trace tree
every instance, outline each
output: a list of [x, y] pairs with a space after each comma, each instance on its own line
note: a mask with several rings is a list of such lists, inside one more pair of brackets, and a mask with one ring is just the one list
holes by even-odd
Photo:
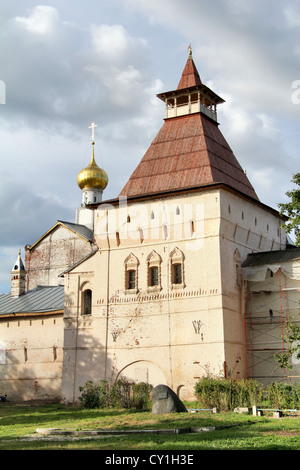
[[300, 173], [296, 173], [293, 177], [291, 181], [299, 187], [290, 191], [286, 192], [286, 195], [290, 198], [290, 202], [286, 203], [282, 203], [278, 204], [280, 210], [280, 214], [288, 217], [288, 221], [284, 223], [284, 228], [287, 233], [294, 231], [296, 239], [295, 243], [298, 247], [300, 244]]

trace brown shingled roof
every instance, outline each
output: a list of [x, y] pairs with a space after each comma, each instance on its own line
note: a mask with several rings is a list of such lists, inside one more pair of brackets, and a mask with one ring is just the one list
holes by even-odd
[[180, 81], [176, 90], [183, 89], [194, 86], [200, 86], [202, 83], [197, 69], [192, 58], [192, 56], [189, 56], [182, 74]]
[[204, 115], [199, 113], [168, 119], [164, 124], [120, 194], [128, 197], [173, 190], [185, 189], [217, 183], [223, 183], [253, 198], [258, 199], [257, 195], [240, 165], [219, 129], [217, 124]]
[[[218, 123], [199, 112], [194, 114], [189, 114], [167, 119], [123, 189], [119, 195], [128, 197], [143, 196], [168, 191], [173, 191], [205, 186], [213, 184], [224, 184], [257, 200], [257, 196], [247, 177], [219, 129]], [[190, 55], [183, 71], [177, 90], [186, 90], [193, 87], [204, 87], [191, 55]], [[218, 98], [218, 102], [223, 102], [222, 98], [213, 95]], [[163, 94], [158, 96], [163, 100]]]

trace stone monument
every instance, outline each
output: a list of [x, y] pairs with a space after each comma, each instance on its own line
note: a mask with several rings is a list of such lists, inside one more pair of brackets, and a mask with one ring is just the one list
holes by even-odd
[[165, 385], [162, 384], [157, 386], [152, 390], [151, 394], [152, 404], [153, 402], [152, 409], [152, 413], [155, 414], [171, 413], [178, 412], [187, 412], [187, 410], [183, 403], [175, 393], [172, 389]]

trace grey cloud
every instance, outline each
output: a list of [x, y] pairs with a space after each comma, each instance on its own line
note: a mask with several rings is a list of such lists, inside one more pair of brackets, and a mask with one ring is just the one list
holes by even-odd
[[141, 38], [132, 36], [120, 25], [94, 25], [88, 30], [77, 28], [61, 19], [56, 9], [42, 6], [36, 8], [26, 17], [9, 18], [3, 25], [2, 35], [9, 46], [3, 58], [3, 78], [7, 87], [7, 102], [6, 117], [17, 119], [30, 126], [51, 126], [55, 120], [57, 130], [66, 121], [77, 126], [90, 119], [91, 114], [102, 114], [108, 117], [116, 116], [119, 120], [140, 110], [144, 99], [150, 99], [144, 92], [144, 87], [150, 85], [152, 79], [147, 73], [148, 62], [147, 41]]
[[[300, 107], [291, 103], [292, 82], [298, 79], [300, 10], [297, 4], [287, 0], [256, 2], [245, 0], [185, 0], [113, 0], [109, 2], [90, 0], [87, 5], [78, 0], [67, 1], [51, 0], [51, 7], [26, 9], [33, 3], [11, 0], [2, 14], [0, 37], [2, 46], [0, 79], [6, 83], [6, 105], [1, 107], [1, 125], [0, 140], [2, 187], [1, 217], [4, 222], [1, 235], [1, 245], [13, 247], [31, 243], [60, 218], [74, 220], [76, 207], [80, 204], [81, 195], [76, 183], [76, 173], [88, 163], [90, 156], [90, 137], [88, 126], [93, 119], [99, 124], [96, 134], [96, 160], [109, 174], [109, 182], [104, 197], [109, 198], [117, 195], [150, 144], [164, 118], [163, 104], [154, 97], [157, 92], [175, 88], [186, 60], [188, 43], [192, 43], [194, 59], [203, 81], [227, 100], [219, 110], [220, 128], [264, 202], [276, 207], [289, 187], [292, 173], [298, 171], [298, 153], [299, 143], [298, 126]], [[263, 113], [267, 117], [265, 123], [260, 117]], [[14, 183], [19, 191], [13, 192]]]
[[23, 247], [27, 244], [32, 244], [45, 232], [60, 219], [65, 220], [73, 219], [74, 216], [70, 208], [63, 205], [57, 200], [40, 195], [30, 189], [30, 185], [22, 185], [12, 180], [7, 179], [1, 182], [0, 190], [1, 200], [1, 206], [6, 209], [1, 213], [1, 219], [0, 246], [18, 246]]

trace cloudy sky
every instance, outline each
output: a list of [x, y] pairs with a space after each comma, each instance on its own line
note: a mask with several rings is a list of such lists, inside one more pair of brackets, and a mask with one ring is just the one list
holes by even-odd
[[292, 189], [291, 176], [299, 171], [300, 133], [300, 3], [293, 0], [51, 0], [37, 2], [33, 0], [2, 0], [0, 6], [0, 171], [1, 178], [0, 292], [8, 292], [10, 288], [10, 271], [20, 248], [33, 243], [59, 220], [75, 221], [75, 211], [81, 202], [81, 193], [76, 182], [77, 173], [88, 164], [91, 153], [91, 136], [89, 126], [92, 121], [97, 122], [95, 153], [97, 163], [107, 171], [110, 180], [103, 199], [116, 197], [162, 125], [165, 107], [155, 94], [176, 88], [188, 56], [188, 44], [192, 45], [194, 60], [203, 82], [227, 101], [219, 107], [218, 117], [221, 130], [248, 176], [262, 202], [276, 209], [278, 203], [286, 200], [285, 191]]

